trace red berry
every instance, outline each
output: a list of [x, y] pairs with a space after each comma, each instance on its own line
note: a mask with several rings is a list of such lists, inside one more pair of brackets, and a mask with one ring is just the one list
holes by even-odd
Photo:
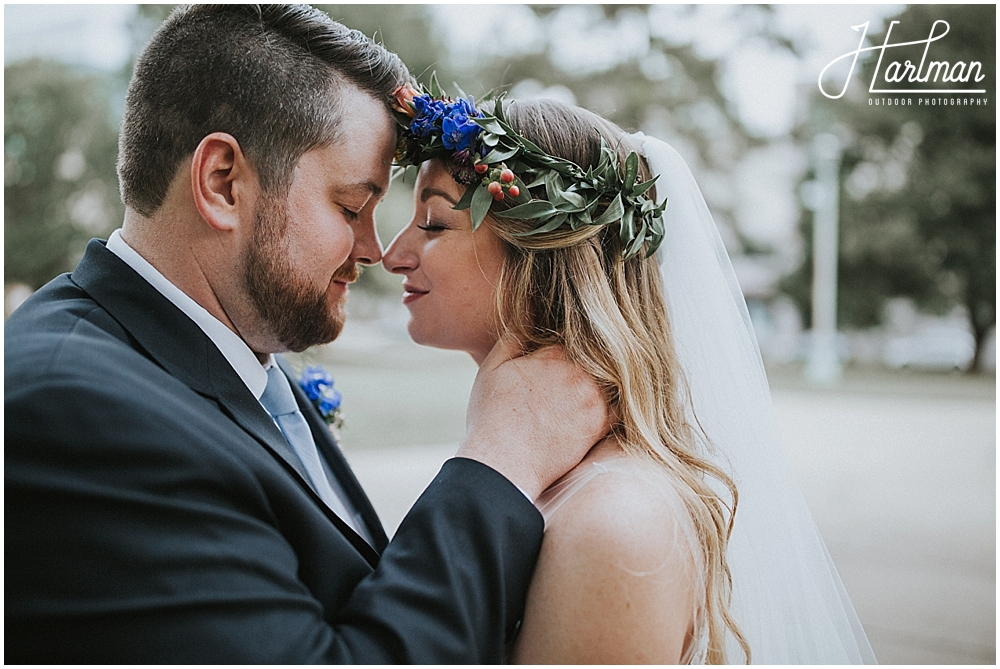
[[508, 191], [510, 196], [514, 198], [518, 197], [520, 193], [518, 186], [514, 185], [513, 185], [509, 187]]
[[498, 182], [495, 181], [488, 184], [487, 188], [488, 192], [494, 196], [496, 199], [499, 194], [500, 198], [498, 199], [502, 199], [502, 185]]
[[501, 189], [501, 191], [494, 194], [493, 196], [496, 201], [500, 201], [504, 199], [505, 195], [504, 194]]
[[513, 172], [509, 169], [505, 169], [501, 171], [500, 178], [501, 181], [508, 184], [513, 182], [515, 177]]
[[488, 164], [483, 163], [475, 164], [474, 167], [475, 171], [479, 174], [484, 174], [489, 168]]

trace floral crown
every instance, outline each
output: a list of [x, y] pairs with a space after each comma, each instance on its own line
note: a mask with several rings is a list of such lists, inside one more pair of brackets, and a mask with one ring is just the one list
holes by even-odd
[[[667, 202], [657, 205], [646, 195], [657, 179], [639, 182], [639, 156], [633, 151], [626, 157], [624, 175], [620, 172], [617, 157], [602, 137], [600, 159], [597, 166], [586, 170], [572, 162], [549, 154], [513, 130], [506, 120], [502, 107], [503, 96], [495, 97], [493, 114], [477, 111], [471, 97], [452, 100], [443, 93], [436, 79], [432, 75], [428, 91], [417, 90], [408, 85], [396, 89], [393, 104], [401, 129], [395, 160], [398, 167], [417, 166], [428, 159], [439, 158], [452, 167], [452, 176], [467, 189], [454, 209], [470, 209], [473, 231], [479, 227], [494, 202], [507, 202], [509, 208], [493, 212], [496, 217], [534, 221], [534, 228], [519, 235], [527, 236], [554, 231], [564, 225], [573, 230], [586, 226], [618, 225], [623, 259], [633, 257], [647, 241], [646, 258], [654, 253], [664, 237], [663, 213]], [[544, 185], [544, 197], [532, 197], [532, 188], [540, 196]]]

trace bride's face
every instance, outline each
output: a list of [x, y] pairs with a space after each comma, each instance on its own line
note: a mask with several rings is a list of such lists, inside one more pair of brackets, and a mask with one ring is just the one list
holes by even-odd
[[405, 276], [403, 302], [410, 311], [409, 334], [417, 343], [440, 348], [462, 350], [469, 353], [480, 364], [497, 340], [497, 316], [495, 292], [503, 257], [503, 242], [484, 224], [473, 233], [469, 210], [457, 211], [452, 208], [461, 199], [465, 186], [458, 185], [439, 161], [428, 161], [422, 165], [415, 186], [415, 213], [413, 219], [394, 239], [383, 255], [383, 265], [388, 271]]

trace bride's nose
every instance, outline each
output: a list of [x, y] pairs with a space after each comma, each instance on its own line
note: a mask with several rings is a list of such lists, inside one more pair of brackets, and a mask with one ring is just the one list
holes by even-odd
[[385, 250], [382, 256], [382, 263], [384, 268], [391, 273], [401, 274], [416, 268], [419, 263], [417, 255], [408, 241], [409, 237], [408, 232], [412, 226], [408, 225], [400, 231]]

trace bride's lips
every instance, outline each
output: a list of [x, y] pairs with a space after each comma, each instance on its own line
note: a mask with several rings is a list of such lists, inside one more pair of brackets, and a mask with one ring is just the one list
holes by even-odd
[[402, 301], [404, 305], [409, 304], [430, 292], [428, 291], [419, 289], [413, 286], [404, 283], [403, 286], [404, 291]]

